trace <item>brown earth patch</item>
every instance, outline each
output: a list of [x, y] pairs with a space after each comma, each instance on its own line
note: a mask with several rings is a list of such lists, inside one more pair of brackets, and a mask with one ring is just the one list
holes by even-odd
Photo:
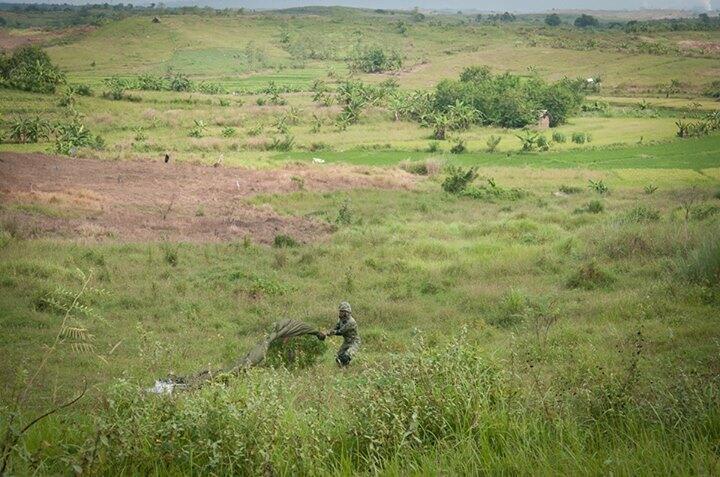
[[396, 170], [326, 165], [294, 165], [272, 170], [255, 170], [226, 167], [213, 167], [157, 161], [108, 161], [50, 156], [38, 154], [0, 153], [0, 217], [6, 229], [19, 235], [36, 237], [49, 236], [76, 239], [97, 239], [125, 241], [171, 240], [200, 242], [241, 240], [246, 237], [262, 243], [271, 243], [277, 234], [286, 234], [302, 242], [321, 239], [331, 233], [333, 226], [313, 218], [281, 216], [268, 206], [253, 207], [245, 199], [261, 193], [288, 193], [296, 191], [302, 186], [307, 190], [325, 192], [358, 188], [411, 189], [417, 181], [412, 175]]
[[18, 30], [0, 29], [0, 49], [11, 50], [24, 45], [37, 44], [45, 45], [55, 43], [61, 40], [65, 40], [85, 34], [95, 29], [95, 27], [89, 26], [54, 30], [44, 30], [36, 29]]
[[679, 47], [684, 50], [695, 51], [700, 51], [706, 54], [720, 54], [720, 42], [710, 41], [687, 40], [683, 40], [678, 42]]

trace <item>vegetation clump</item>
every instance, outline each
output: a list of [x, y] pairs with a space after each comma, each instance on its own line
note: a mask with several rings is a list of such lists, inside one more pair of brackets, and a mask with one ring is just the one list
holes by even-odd
[[65, 83], [65, 75], [52, 62], [46, 52], [37, 46], [25, 46], [17, 49], [9, 56], [5, 54], [0, 54], [0, 86], [27, 91], [41, 93], [54, 93], [60, 84]]
[[595, 261], [589, 261], [578, 268], [569, 278], [566, 283], [567, 288], [578, 289], [592, 290], [605, 287], [611, 285], [615, 280], [614, 276], [606, 270]]
[[387, 71], [391, 71], [399, 69], [402, 65], [402, 56], [396, 51], [388, 52], [378, 45], [365, 48], [359, 47], [355, 52], [349, 63], [350, 70], [368, 73], [381, 73]]
[[[584, 99], [583, 80], [572, 80], [566, 79], [549, 84], [537, 77], [525, 78], [511, 74], [493, 75], [488, 67], [467, 67], [461, 74], [459, 80], [444, 80], [438, 83], [429, 103], [429, 113], [450, 115], [460, 106], [467, 107], [472, 114], [466, 122], [512, 128], [519, 128], [536, 124], [541, 111], [546, 111], [550, 118], [550, 127], [563, 124], [570, 115], [578, 111]], [[457, 126], [462, 127], [462, 122]]]

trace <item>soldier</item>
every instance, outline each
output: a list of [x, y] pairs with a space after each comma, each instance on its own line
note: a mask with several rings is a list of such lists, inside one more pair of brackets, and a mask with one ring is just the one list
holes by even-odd
[[348, 365], [358, 350], [361, 342], [356, 322], [352, 316], [349, 302], [342, 302], [339, 307], [339, 320], [335, 327], [330, 330], [325, 334], [328, 336], [343, 336], [343, 343], [338, 352], [336, 357], [336, 361], [342, 368]]

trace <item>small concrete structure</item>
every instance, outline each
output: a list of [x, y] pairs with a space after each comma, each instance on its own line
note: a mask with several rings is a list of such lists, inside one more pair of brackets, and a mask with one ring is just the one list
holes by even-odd
[[538, 120], [537, 127], [540, 129], [546, 129], [550, 127], [550, 116], [547, 110], [541, 110], [538, 114]]

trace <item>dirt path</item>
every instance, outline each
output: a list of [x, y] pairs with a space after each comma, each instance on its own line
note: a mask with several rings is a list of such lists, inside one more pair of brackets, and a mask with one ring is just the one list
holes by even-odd
[[272, 170], [254, 170], [144, 161], [116, 162], [48, 156], [40, 154], [0, 153], [0, 217], [5, 228], [19, 235], [32, 237], [51, 236], [78, 239], [86, 238], [125, 241], [167, 240], [190, 241], [217, 241], [240, 240], [247, 236], [257, 242], [270, 243], [277, 234], [287, 234], [303, 242], [319, 239], [331, 232], [332, 226], [311, 218], [281, 216], [268, 207], [255, 207], [247, 204], [244, 199], [260, 193], [286, 193], [297, 191], [301, 182], [308, 191], [330, 191], [357, 188], [413, 188], [414, 177], [401, 171], [319, 165], [295, 166]]

